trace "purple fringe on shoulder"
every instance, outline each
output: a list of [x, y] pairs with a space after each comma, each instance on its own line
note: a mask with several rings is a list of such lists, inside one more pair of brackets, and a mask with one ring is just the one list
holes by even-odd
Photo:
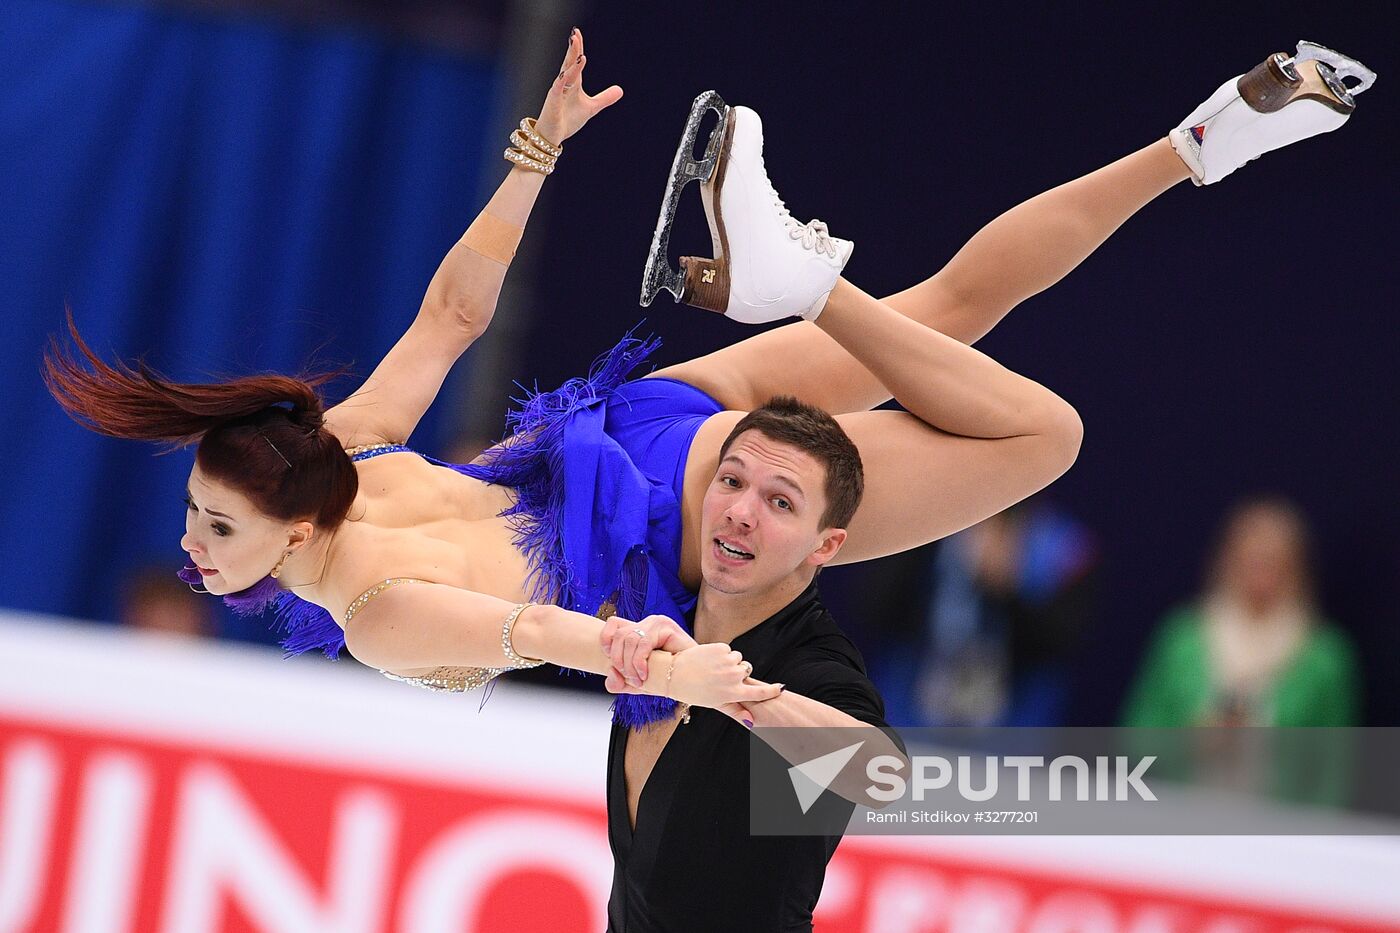
[[302, 599], [288, 591], [282, 591], [277, 598], [274, 608], [274, 629], [285, 634], [279, 641], [284, 650], [284, 657], [291, 657], [319, 648], [330, 660], [337, 660], [345, 643], [344, 631], [326, 610], [315, 604]]
[[[222, 600], [239, 616], [245, 617], [264, 614], [269, 607], [274, 608], [276, 629], [289, 633], [281, 642], [287, 658], [319, 647], [331, 660], [337, 660], [344, 645], [344, 632], [323, 608], [299, 598], [289, 591], [283, 590], [271, 576], [266, 576], [256, 584], [239, 592], [225, 595]], [[197, 567], [188, 563], [176, 576], [192, 586], [202, 579]]]

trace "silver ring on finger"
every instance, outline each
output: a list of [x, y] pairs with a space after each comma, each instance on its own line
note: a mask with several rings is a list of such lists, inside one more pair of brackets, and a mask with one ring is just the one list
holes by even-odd
[[628, 633], [628, 636], [635, 636], [645, 638], [645, 634], [640, 631], [634, 629]]

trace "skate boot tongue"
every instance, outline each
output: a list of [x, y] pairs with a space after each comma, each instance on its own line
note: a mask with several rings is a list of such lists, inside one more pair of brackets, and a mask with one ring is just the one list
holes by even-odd
[[723, 310], [727, 317], [745, 323], [764, 323], [794, 316], [812, 319], [819, 313], [853, 249], [849, 242], [832, 237], [826, 223], [818, 219], [804, 223], [794, 218], [769, 178], [764, 158], [762, 122], [757, 113], [745, 107], [735, 107], [732, 114], [733, 138], [720, 157], [727, 162], [707, 203], [729, 261], [729, 294]]
[[[825, 222], [815, 218], [804, 225], [794, 217], [783, 201], [769, 181], [768, 190], [778, 214], [787, 226], [790, 238], [794, 240], [800, 240], [803, 248], [814, 250], [832, 258], [838, 258], [838, 250]], [[760, 157], [758, 165], [767, 179], [766, 167]]]

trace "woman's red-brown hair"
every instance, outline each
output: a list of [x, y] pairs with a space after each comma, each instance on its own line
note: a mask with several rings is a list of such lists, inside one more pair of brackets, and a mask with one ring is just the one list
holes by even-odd
[[42, 358], [42, 375], [49, 391], [69, 415], [87, 428], [112, 437], [166, 442], [162, 454], [197, 443], [196, 461], [205, 474], [244, 493], [266, 516], [283, 520], [311, 519], [320, 528], [332, 529], [344, 521], [358, 489], [357, 473], [336, 436], [323, 428], [324, 403], [316, 388], [343, 374], [343, 370], [287, 376], [273, 374], [244, 377], [215, 383], [180, 383], [168, 380], [138, 359], [134, 366], [121, 362], [109, 366], [89, 348], [78, 332], [70, 308], [66, 326], [81, 359], [70, 352], [52, 335]]

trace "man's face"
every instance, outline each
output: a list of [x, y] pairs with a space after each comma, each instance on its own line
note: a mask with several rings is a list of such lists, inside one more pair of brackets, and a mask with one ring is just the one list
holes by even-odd
[[703, 499], [701, 569], [705, 586], [726, 594], [758, 594], [796, 576], [808, 579], [815, 568], [834, 557], [845, 537], [845, 530], [820, 528], [820, 520], [826, 507], [824, 465], [801, 449], [773, 440], [756, 430], [748, 430], [732, 441]]

